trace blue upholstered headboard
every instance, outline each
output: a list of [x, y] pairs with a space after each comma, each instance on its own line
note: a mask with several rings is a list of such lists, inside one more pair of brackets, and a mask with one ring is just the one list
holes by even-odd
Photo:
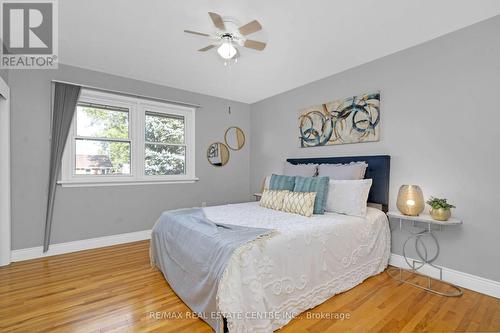
[[320, 164], [336, 164], [341, 163], [343, 164], [352, 162], [365, 161], [368, 165], [365, 176], [366, 179], [372, 179], [372, 186], [369, 195], [368, 202], [382, 205], [382, 210], [387, 212], [389, 203], [389, 192], [390, 170], [390, 156], [386, 155], [378, 155], [376, 156], [363, 156], [341, 157], [304, 158], [299, 158], [287, 159], [287, 161], [293, 164], [305, 164], [309, 163]]

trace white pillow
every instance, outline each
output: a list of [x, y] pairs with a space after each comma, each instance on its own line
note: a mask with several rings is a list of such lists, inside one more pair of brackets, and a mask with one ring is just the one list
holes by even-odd
[[368, 164], [364, 162], [352, 162], [348, 164], [320, 164], [318, 167], [318, 176], [327, 176], [332, 179], [343, 180], [360, 180], [364, 178], [365, 174]]
[[372, 179], [354, 180], [338, 180], [330, 179], [329, 185], [329, 189], [326, 204], [326, 211], [361, 217], [366, 216], [368, 195], [372, 184]]
[[290, 176], [294, 176], [311, 177], [316, 175], [317, 169], [318, 164], [299, 164], [295, 165], [288, 162], [285, 162], [283, 171], [283, 175]]
[[270, 182], [271, 176], [266, 176], [263, 183], [263, 187], [262, 190], [267, 189], [271, 188], [270, 187]]

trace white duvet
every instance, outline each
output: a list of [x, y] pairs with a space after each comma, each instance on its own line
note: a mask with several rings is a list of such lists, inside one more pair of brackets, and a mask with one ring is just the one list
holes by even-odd
[[220, 283], [217, 298], [219, 311], [225, 314], [228, 324], [229, 332], [271, 332], [284, 326], [295, 316], [308, 309], [320, 304], [334, 295], [352, 288], [371, 276], [382, 272], [387, 266], [390, 253], [390, 235], [387, 218], [382, 211], [369, 207], [366, 218], [355, 217], [332, 213], [310, 217], [306, 217], [260, 207], [258, 202], [247, 203], [203, 208], [206, 216], [214, 222], [275, 229], [279, 232], [273, 237], [253, 242], [239, 248], [230, 259]]

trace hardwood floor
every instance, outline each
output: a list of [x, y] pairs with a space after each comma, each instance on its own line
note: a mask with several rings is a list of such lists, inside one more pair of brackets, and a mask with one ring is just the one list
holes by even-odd
[[[211, 328], [200, 319], [186, 317], [189, 310], [171, 290], [160, 272], [149, 267], [148, 242], [144, 241], [122, 245], [16, 263], [0, 268], [0, 332], [210, 332]], [[279, 331], [282, 332], [500, 332], [500, 300], [467, 290], [461, 298], [444, 298], [404, 284], [400, 284], [383, 272], [347, 292], [337, 295], [321, 305], [301, 315]]]

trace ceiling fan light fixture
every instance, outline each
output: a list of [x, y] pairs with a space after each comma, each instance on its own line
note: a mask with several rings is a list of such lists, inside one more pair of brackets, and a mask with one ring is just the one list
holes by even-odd
[[[214, 26], [218, 29], [215, 33], [211, 34], [189, 30], [184, 30], [185, 33], [205, 37], [210, 37], [212, 44], [197, 50], [200, 52], [206, 52], [216, 47], [217, 52], [224, 60], [225, 65], [232, 62], [236, 62], [241, 55], [242, 50], [238, 47], [243, 47], [247, 49], [252, 49], [258, 51], [262, 51], [266, 48], [266, 43], [259, 41], [246, 38], [247, 35], [250, 35], [262, 29], [261, 25], [256, 19], [238, 28], [234, 28], [235, 23], [234, 19], [224, 18], [220, 15], [213, 12], [208, 12]], [[225, 23], [230, 23], [228, 28]]]
[[230, 40], [226, 40], [228, 41], [224, 41], [221, 45], [217, 50], [218, 54], [223, 58], [227, 60], [230, 59], [231, 59], [237, 54], [237, 50], [236, 49], [232, 44]]

